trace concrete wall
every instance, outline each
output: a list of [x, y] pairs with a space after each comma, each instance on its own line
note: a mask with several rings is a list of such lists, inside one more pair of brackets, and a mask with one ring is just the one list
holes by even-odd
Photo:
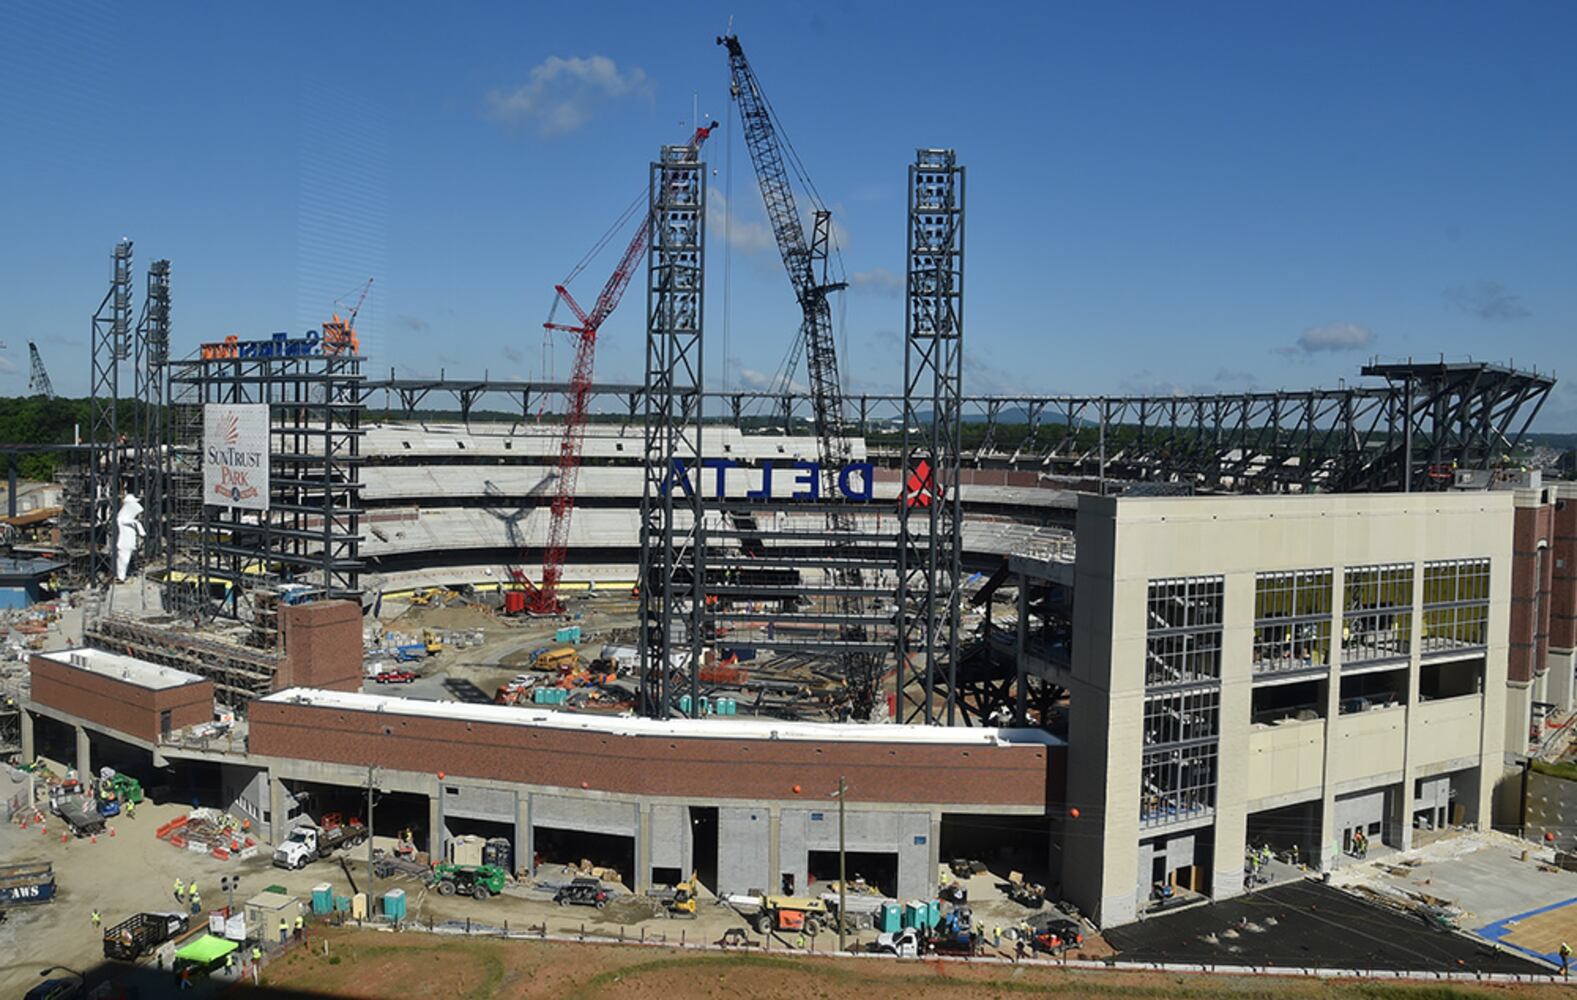
[[[846, 814], [845, 845], [846, 851], [897, 854], [897, 892], [900, 899], [928, 898], [935, 889], [936, 872], [930, 867], [932, 816], [926, 812], [895, 812], [869, 813], [850, 810]], [[838, 815], [836, 810], [785, 809], [780, 820], [780, 872], [793, 872], [797, 886], [808, 887], [808, 852], [813, 851], [838, 851]]]
[[1255, 801], [1248, 803], [1248, 811], [1257, 811], [1296, 801], [1318, 796], [1324, 780], [1325, 738], [1325, 720], [1285, 721], [1274, 725], [1255, 725], [1249, 734], [1246, 780], [1257, 795]]
[[779, 886], [778, 878], [771, 870], [771, 817], [767, 807], [725, 807], [718, 810], [718, 869], [716, 893], [741, 893], [754, 889], [776, 893]]
[[637, 835], [639, 823], [637, 806], [631, 802], [612, 799], [583, 798], [536, 793], [530, 796], [529, 805], [530, 820], [533, 826], [633, 837]]
[[[1407, 782], [1442, 759], [1438, 733], [1450, 731], [1455, 754], [1499, 771], [1504, 722], [1514, 496], [1508, 493], [1430, 493], [1271, 497], [1079, 498], [1072, 668], [1066, 672], [1070, 697], [1067, 806], [1100, 818], [1100, 836], [1074, 836], [1077, 820], [1071, 820], [1065, 849], [1064, 893], [1106, 925], [1132, 920], [1143, 894], [1134, 880], [1141, 866], [1139, 840], [1167, 835], [1167, 828], [1138, 829], [1148, 581], [1164, 578], [1215, 575], [1224, 577], [1219, 752], [1212, 859], [1198, 859], [1209, 869], [1216, 898], [1239, 893], [1247, 812], [1298, 800], [1319, 773], [1322, 854], [1328, 862], [1337, 852], [1334, 796], [1370, 785]], [[1404, 562], [1414, 565], [1415, 634], [1407, 670], [1407, 703], [1416, 707], [1420, 661], [1417, 638], [1424, 562], [1437, 559], [1490, 558], [1489, 643], [1476, 732], [1459, 706], [1423, 712], [1435, 730], [1410, 734], [1408, 707], [1340, 716], [1339, 648], [1332, 652], [1322, 721], [1323, 740], [1297, 729], [1258, 731], [1251, 724], [1255, 574], [1262, 571], [1332, 570], [1333, 637], [1340, 636], [1344, 571], [1350, 566]], [[1487, 817], [1492, 781], [1476, 782], [1470, 817]]]
[[451, 817], [513, 824], [516, 820], [516, 795], [507, 789], [489, 788], [446, 780], [441, 785], [444, 816]]
[[1577, 826], [1577, 782], [1530, 771], [1528, 775], [1526, 806], [1527, 815], [1526, 834], [1530, 839], [1541, 840], [1546, 832], [1553, 832], [1559, 839], [1561, 847], [1569, 847], [1572, 829]]
[[1482, 728], [1482, 699], [1477, 695], [1467, 695], [1422, 703], [1411, 708], [1413, 737], [1410, 753], [1412, 763], [1420, 768], [1473, 756]]

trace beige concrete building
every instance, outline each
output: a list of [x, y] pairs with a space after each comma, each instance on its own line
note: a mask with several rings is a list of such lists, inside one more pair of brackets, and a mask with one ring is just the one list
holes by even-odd
[[1021, 583], [1038, 579], [1072, 590], [1071, 656], [1038, 643], [1020, 613], [1020, 668], [1067, 690], [1069, 758], [1061, 872], [1063, 893], [1107, 926], [1135, 920], [1163, 884], [1179, 895], [1232, 896], [1243, 891], [1245, 847], [1267, 843], [1327, 868], [1338, 862], [1358, 831], [1376, 845], [1410, 846], [1415, 831], [1489, 822], [1490, 797], [1503, 763], [1514, 500], [1508, 492], [1080, 499], [1075, 563], [1022, 556], [1012, 562]]

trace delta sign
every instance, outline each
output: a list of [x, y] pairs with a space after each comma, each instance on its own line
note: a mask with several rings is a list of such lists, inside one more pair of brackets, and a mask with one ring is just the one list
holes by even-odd
[[[760, 487], [747, 489], [731, 498], [753, 500], [783, 500], [809, 502], [820, 500], [825, 479], [822, 464], [814, 461], [797, 460], [781, 466], [766, 464], [759, 467]], [[746, 467], [736, 460], [704, 458], [696, 471], [685, 460], [675, 459], [669, 472], [660, 483], [660, 493], [694, 497], [698, 489], [703, 499], [721, 500], [730, 498], [729, 471]], [[839, 468], [835, 476], [837, 495], [846, 501], [871, 502], [874, 498], [874, 464], [869, 462], [850, 462]], [[929, 463], [922, 460], [908, 476], [903, 494], [903, 503], [909, 507], [926, 507], [941, 496], [940, 486], [934, 482]]]

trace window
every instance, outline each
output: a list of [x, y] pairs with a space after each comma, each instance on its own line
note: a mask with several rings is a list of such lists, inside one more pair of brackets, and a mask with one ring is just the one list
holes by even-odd
[[1217, 738], [1219, 731], [1219, 689], [1210, 688], [1168, 693], [1147, 698], [1145, 704], [1144, 743], [1147, 748]]
[[1330, 569], [1261, 573], [1256, 575], [1256, 601], [1254, 647], [1254, 673], [1323, 667], [1329, 664], [1330, 647], [1333, 573]]
[[1218, 576], [1167, 579], [1151, 581], [1148, 590], [1148, 633], [1145, 682], [1147, 687], [1187, 684], [1218, 680], [1220, 675], [1223, 577]]
[[1409, 563], [1352, 567], [1346, 569], [1342, 641], [1343, 664], [1385, 660], [1406, 659], [1410, 654], [1413, 622], [1413, 567]]
[[1158, 579], [1149, 582], [1147, 600], [1146, 688], [1140, 801], [1141, 825], [1153, 826], [1186, 821], [1213, 807], [1218, 746], [1224, 580], [1223, 576]]
[[1140, 816], [1141, 826], [1156, 826], [1186, 821], [1207, 814], [1213, 807], [1218, 747], [1213, 743], [1145, 752], [1142, 766]]
[[1424, 586], [1420, 651], [1424, 654], [1479, 650], [1485, 646], [1488, 610], [1490, 560], [1476, 559], [1431, 561], [1424, 565]]

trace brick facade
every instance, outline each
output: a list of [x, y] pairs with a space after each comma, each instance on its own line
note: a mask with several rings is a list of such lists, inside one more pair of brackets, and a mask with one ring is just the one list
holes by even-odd
[[1555, 510], [1552, 504], [1523, 505], [1519, 502], [1514, 515], [1512, 583], [1511, 591], [1508, 681], [1526, 683], [1545, 671], [1549, 644], [1550, 628], [1551, 588], [1556, 560], [1551, 549]]
[[158, 742], [161, 711], [170, 710], [172, 730], [212, 721], [214, 692], [212, 681], [198, 680], [176, 687], [152, 689], [82, 669], [44, 655], [35, 654], [30, 659], [31, 699], [37, 704], [73, 715], [111, 730], [150, 742]]
[[390, 714], [259, 700], [249, 707], [249, 748], [253, 754], [477, 778], [623, 794], [682, 798], [728, 798], [761, 801], [794, 800], [796, 785], [806, 797], [821, 798], [844, 776], [849, 783], [851, 802], [1043, 807], [1062, 798], [1064, 749], [1042, 745], [950, 746], [930, 744], [827, 742], [636, 736]]
[[1554, 503], [1552, 547], [1553, 551], [1550, 602], [1550, 647], [1562, 650], [1577, 650], [1577, 491], [1567, 486], [1558, 487], [1560, 494]]
[[342, 691], [359, 691], [363, 682], [362, 614], [360, 606], [352, 601], [336, 600], [284, 606], [280, 611], [284, 656], [275, 675], [273, 689], [277, 691], [292, 687], [306, 687]]

